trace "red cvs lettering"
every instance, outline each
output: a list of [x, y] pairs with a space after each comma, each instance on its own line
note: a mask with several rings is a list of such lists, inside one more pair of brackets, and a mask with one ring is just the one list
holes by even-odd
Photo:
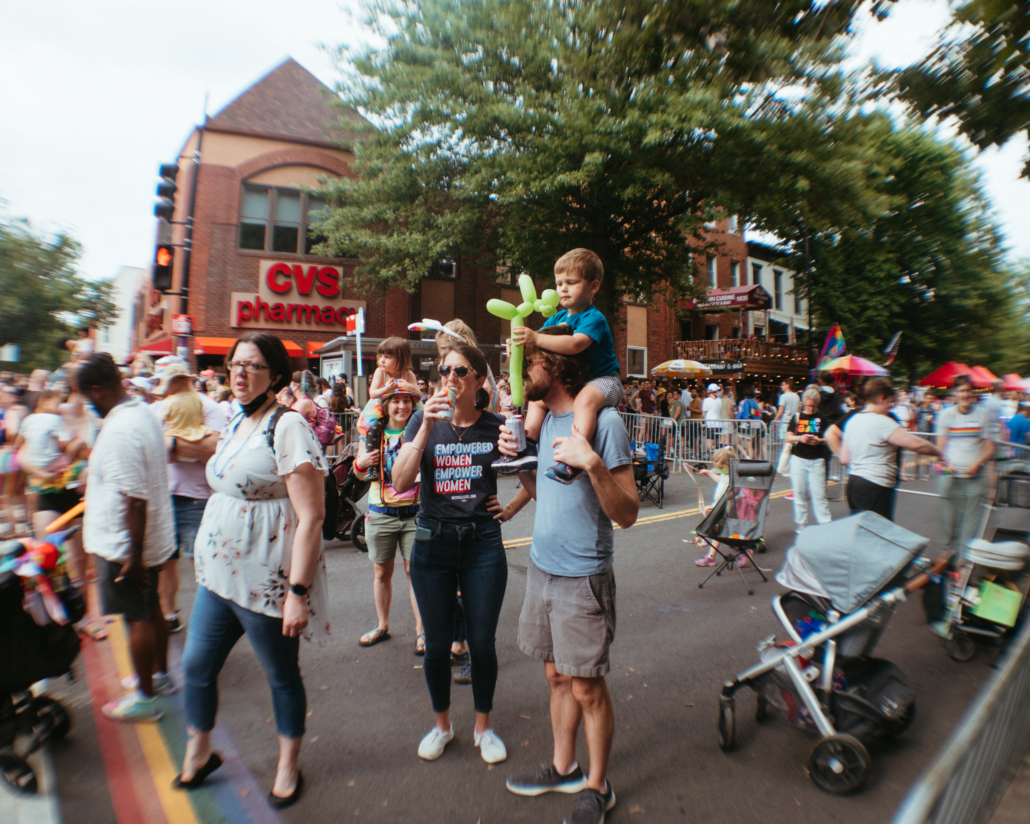
[[310, 294], [317, 270], [317, 266], [309, 266], [306, 275], [303, 270], [305, 268], [299, 264], [294, 264], [293, 269], [294, 280], [297, 287], [298, 292], [303, 295]]
[[[290, 290], [291, 274], [290, 267], [284, 263], [278, 263], [268, 268], [266, 275], [266, 283], [269, 289], [274, 292], [280, 294], [284, 294]], [[282, 274], [285, 278], [284, 282], [279, 282], [277, 277]]]

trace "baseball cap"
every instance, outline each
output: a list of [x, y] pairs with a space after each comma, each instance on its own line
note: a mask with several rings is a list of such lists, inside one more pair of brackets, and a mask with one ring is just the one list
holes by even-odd
[[712, 383], [708, 385], [707, 390], [709, 392], [716, 392], [720, 391], [720, 387], [718, 384]]

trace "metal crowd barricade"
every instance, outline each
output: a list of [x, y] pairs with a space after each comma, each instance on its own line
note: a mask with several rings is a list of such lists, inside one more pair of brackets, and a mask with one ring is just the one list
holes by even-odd
[[639, 443], [658, 443], [662, 435], [666, 435], [666, 457], [672, 472], [683, 472], [683, 464], [711, 464], [712, 455], [717, 449], [727, 446], [733, 446], [739, 456], [757, 460], [766, 460], [778, 458], [778, 441], [772, 438], [763, 421], [724, 420], [710, 421], [691, 419], [677, 422], [671, 418], [620, 412], [631, 441]]
[[342, 430], [342, 434], [335, 443], [326, 448], [326, 454], [333, 457], [343, 454], [349, 445], [358, 439], [357, 424], [360, 414], [360, 410], [353, 409], [340, 413], [332, 413], [336, 419], [337, 425]]
[[1002, 661], [950, 737], [943, 750], [911, 789], [893, 819], [893, 824], [981, 824], [990, 818], [1003, 795], [1015, 771], [1030, 748], [1030, 621], [1024, 621], [1022, 628]]

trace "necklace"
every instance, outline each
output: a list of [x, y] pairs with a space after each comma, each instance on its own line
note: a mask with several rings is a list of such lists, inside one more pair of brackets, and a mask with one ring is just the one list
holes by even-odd
[[467, 433], [473, 424], [466, 426], [463, 430], [459, 436], [457, 429], [452, 422], [450, 425], [459, 443], [461, 443], [463, 438]]
[[[213, 472], [217, 478], [222, 478], [226, 469], [232, 461], [250, 441], [254, 434], [260, 430], [262, 422], [270, 409], [276, 405], [273, 401], [265, 410], [246, 438], [240, 442], [237, 448], [233, 452], [223, 459], [221, 469], [218, 466], [218, 459], [224, 456], [226, 450], [220, 455], [216, 455], [213, 461]], [[231, 442], [241, 424], [247, 419], [246, 413], [241, 411], [239, 417], [230, 434], [228, 442]]]

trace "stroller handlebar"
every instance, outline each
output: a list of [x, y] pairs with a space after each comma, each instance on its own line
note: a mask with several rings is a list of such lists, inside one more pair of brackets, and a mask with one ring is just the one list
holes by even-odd
[[921, 573], [905, 584], [904, 591], [910, 593], [922, 588], [929, 582], [931, 575], [937, 575], [945, 569], [954, 555], [954, 551], [949, 551], [936, 559], [928, 570]]

